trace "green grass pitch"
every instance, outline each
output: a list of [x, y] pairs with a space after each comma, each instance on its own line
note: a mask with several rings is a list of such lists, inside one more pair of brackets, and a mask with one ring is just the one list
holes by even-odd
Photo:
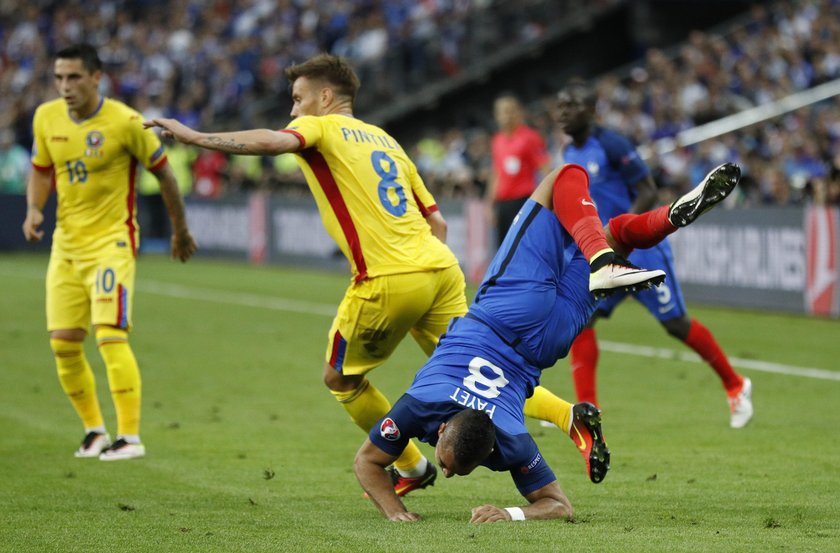
[[[0, 552], [387, 552], [598, 551], [795, 552], [840, 550], [840, 379], [840, 329], [837, 322], [783, 315], [693, 307], [691, 314], [707, 324], [732, 358], [782, 367], [783, 373], [744, 368], [754, 383], [755, 418], [745, 430], [730, 430], [723, 389], [708, 366], [679, 357], [632, 355], [602, 350], [599, 377], [605, 433], [612, 452], [612, 471], [600, 486], [589, 483], [573, 443], [560, 430], [528, 424], [576, 509], [575, 520], [470, 526], [470, 507], [486, 503], [512, 507], [523, 502], [507, 475], [480, 468], [470, 477], [448, 479], [406, 498], [407, 506], [425, 517], [419, 524], [390, 524], [362, 496], [350, 464], [364, 437], [321, 383], [322, 357], [331, 316], [349, 281], [349, 276], [279, 268], [258, 268], [200, 258], [183, 265], [155, 256], [140, 257], [132, 343], [141, 366], [144, 390], [143, 437], [149, 453], [144, 460], [110, 463], [72, 458], [83, 431], [58, 384], [44, 326], [43, 289], [46, 256], [1, 254], [0, 271]], [[599, 337], [606, 342], [686, 351], [633, 302], [626, 303], [611, 320], [598, 324]], [[424, 357], [410, 338], [371, 378], [392, 401], [405, 390]], [[96, 372], [109, 429], [116, 429], [101, 359], [89, 339], [87, 353]], [[573, 396], [566, 360], [544, 373], [543, 384], [566, 397]], [[797, 367], [834, 371], [818, 379], [797, 374]]]

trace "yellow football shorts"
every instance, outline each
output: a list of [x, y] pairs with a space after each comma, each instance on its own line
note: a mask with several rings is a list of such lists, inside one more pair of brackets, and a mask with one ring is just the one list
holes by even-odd
[[47, 271], [46, 292], [47, 330], [52, 330], [80, 328], [87, 331], [91, 324], [112, 326], [127, 330], [131, 329], [131, 321], [136, 261], [132, 255], [106, 255], [99, 259], [69, 259], [51, 256]]
[[436, 346], [440, 335], [444, 333], [451, 319], [465, 314], [467, 310], [464, 275], [458, 265], [449, 268], [424, 272], [390, 275], [371, 278], [349, 287], [340, 305], [329, 332], [326, 360], [329, 365], [346, 375], [361, 375], [383, 363], [409, 331], [428, 356]]

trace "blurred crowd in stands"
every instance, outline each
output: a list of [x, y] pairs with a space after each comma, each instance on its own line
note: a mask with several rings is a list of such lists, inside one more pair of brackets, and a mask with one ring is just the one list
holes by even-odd
[[[356, 65], [365, 86], [356, 106], [359, 113], [422, 84], [458, 74], [462, 67], [494, 45], [494, 20], [522, 31], [516, 40], [529, 41], [543, 32], [536, 8], [540, 1], [508, 2], [489, 0], [91, 0], [17, 2], [0, 0], [0, 192], [22, 193], [28, 165], [32, 113], [38, 104], [55, 96], [51, 75], [52, 54], [59, 48], [83, 40], [96, 45], [106, 65], [103, 93], [126, 101], [148, 117], [171, 116], [198, 128], [219, 130], [221, 120], [236, 128], [285, 124], [259, 120], [265, 106], [288, 94], [282, 68], [323, 50], [349, 57]], [[840, 78], [840, 0], [803, 0], [756, 5], [747, 17], [719, 34], [693, 32], [683, 44], [664, 51], [651, 49], [640, 63], [597, 78], [599, 121], [631, 136], [644, 147], [688, 129]], [[712, 167], [729, 159], [742, 165], [746, 174], [733, 205], [800, 205], [810, 202], [840, 205], [840, 96], [827, 100], [705, 142], [649, 158], [665, 200], [696, 182]], [[196, 196], [210, 198], [255, 188], [305, 196], [306, 188], [293, 157], [261, 158], [229, 156], [168, 144], [170, 160], [185, 188]], [[488, 127], [442, 129], [404, 147], [409, 151], [430, 187], [439, 198], [481, 197], [490, 172], [490, 136], [495, 129]], [[561, 162], [565, 136], [554, 122], [554, 96], [526, 100], [530, 124], [542, 133], [557, 164]], [[616, 3], [603, 0], [589, 5]]]
[[[644, 60], [633, 67], [601, 77], [594, 82], [600, 96], [597, 108], [599, 122], [631, 136], [639, 146], [650, 146], [659, 139], [674, 139], [679, 132], [758, 106], [765, 105], [840, 77], [840, 1], [779, 2], [770, 7], [756, 5], [746, 19], [721, 34], [692, 33], [688, 40], [668, 53], [652, 48]], [[697, 183], [710, 169], [725, 161], [739, 162], [746, 174], [731, 205], [800, 205], [811, 202], [840, 205], [840, 95], [830, 99], [692, 146], [648, 157], [665, 200]], [[449, 195], [479, 194], [489, 174], [489, 129], [451, 129], [420, 141], [415, 147], [415, 159], [429, 182]], [[555, 97], [546, 97], [528, 104], [530, 124], [542, 132], [556, 164], [562, 163], [562, 148], [568, 139], [554, 122]]]

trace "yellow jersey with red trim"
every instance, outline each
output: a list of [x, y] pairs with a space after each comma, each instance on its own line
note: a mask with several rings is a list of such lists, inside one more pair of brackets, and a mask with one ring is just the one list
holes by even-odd
[[316, 202], [326, 229], [350, 262], [354, 280], [358, 282], [369, 277], [446, 268], [459, 263], [450, 249], [433, 235], [425, 217], [438, 209], [433, 197], [424, 184], [415, 166], [397, 141], [380, 128], [347, 115], [332, 114], [324, 116], [303, 116], [291, 121], [283, 131], [295, 134], [301, 145], [296, 156]]
[[152, 172], [167, 163], [165, 153], [157, 136], [151, 130], [142, 128], [142, 115], [121, 102], [103, 97], [97, 109], [88, 117], [79, 121], [72, 118], [63, 98], [47, 102], [37, 107], [33, 122], [34, 141], [31, 160], [35, 170], [53, 172], [57, 194], [57, 218], [52, 247], [53, 254], [79, 259], [95, 257], [108, 248], [124, 248], [136, 255], [139, 237], [136, 213], [136, 197], [135, 190], [138, 162]]

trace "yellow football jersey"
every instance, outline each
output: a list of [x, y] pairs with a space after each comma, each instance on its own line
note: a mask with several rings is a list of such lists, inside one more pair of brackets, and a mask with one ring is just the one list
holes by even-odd
[[32, 162], [35, 170], [54, 171], [58, 201], [56, 226], [52, 248], [54, 254], [77, 259], [95, 257], [106, 248], [124, 248], [136, 255], [139, 237], [136, 215], [135, 187], [138, 161], [148, 170], [155, 170], [166, 164], [166, 156], [159, 140], [153, 132], [142, 127], [142, 115], [119, 101], [103, 98], [97, 110], [85, 120], [77, 121], [71, 118], [64, 100], [58, 99], [43, 104], [36, 110], [33, 123], [34, 140]]
[[435, 200], [422, 181], [415, 166], [398, 143], [382, 129], [345, 115], [322, 116], [303, 116], [292, 121], [284, 130], [295, 135], [302, 145], [296, 156], [318, 206], [325, 227], [350, 262], [354, 279], [358, 282], [368, 277], [445, 268], [457, 264], [457, 260], [449, 248], [434, 236], [424, 217], [437, 210]]

